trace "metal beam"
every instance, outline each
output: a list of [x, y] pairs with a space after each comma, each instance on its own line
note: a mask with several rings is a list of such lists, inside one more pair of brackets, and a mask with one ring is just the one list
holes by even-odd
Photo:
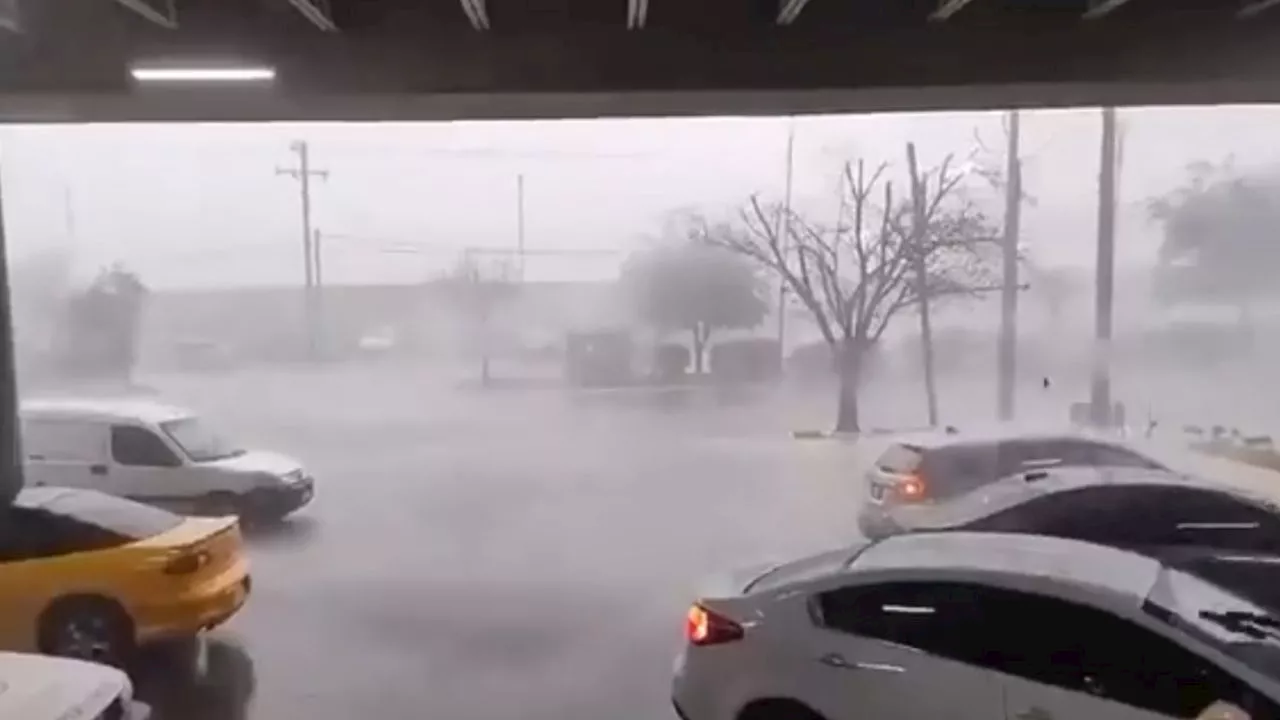
[[1120, 7], [1128, 3], [1131, 0], [1102, 0], [1099, 2], [1093, 3], [1089, 9], [1084, 13], [1083, 18], [1087, 20], [1092, 20], [1101, 18], [1109, 14]]
[[16, 32], [22, 32], [19, 0], [0, 0], [0, 29]]
[[1280, 5], [1280, 0], [1255, 0], [1244, 5], [1238, 12], [1237, 17], [1244, 19], [1248, 19], [1254, 17], [1273, 6]]
[[332, 19], [328, 0], [289, 0], [290, 4], [294, 6], [303, 16], [319, 29], [324, 32], [337, 32], [338, 28]]
[[928, 17], [933, 21], [945, 21], [964, 8], [973, 0], [942, 0], [937, 10]]
[[627, 25], [628, 29], [643, 29], [646, 23], [648, 6], [648, 0], [628, 0], [628, 12]]
[[474, 29], [483, 31], [490, 29], [490, 24], [485, 0], [460, 0], [464, 12], [467, 16]]
[[782, 25], [790, 25], [794, 22], [806, 6], [809, 0], [781, 0], [779, 12], [777, 19], [777, 24]]
[[178, 28], [177, 15], [174, 0], [160, 0], [161, 8], [157, 8], [146, 0], [116, 0], [119, 4], [131, 10], [142, 17], [156, 24], [168, 29], [174, 29]]

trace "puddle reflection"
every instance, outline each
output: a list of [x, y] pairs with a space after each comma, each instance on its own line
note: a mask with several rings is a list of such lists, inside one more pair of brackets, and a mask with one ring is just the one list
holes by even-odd
[[130, 672], [138, 699], [150, 705], [153, 711], [152, 720], [246, 720], [256, 688], [256, 678], [252, 659], [242, 645], [234, 639], [223, 637], [212, 637], [199, 642], [185, 643], [149, 649]]

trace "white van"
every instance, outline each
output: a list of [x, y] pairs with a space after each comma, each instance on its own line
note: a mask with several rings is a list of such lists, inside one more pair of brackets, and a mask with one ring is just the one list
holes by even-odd
[[27, 486], [58, 486], [91, 489], [182, 512], [198, 514], [234, 514], [257, 520], [279, 519], [312, 501], [315, 483], [298, 461], [275, 453], [245, 450], [223, 438], [192, 412], [150, 401], [126, 400], [57, 400], [25, 401], [20, 410]]
[[147, 705], [134, 700], [132, 685], [126, 674], [115, 668], [74, 659], [4, 652], [0, 656], [0, 719], [32, 720], [147, 720], [151, 713]]

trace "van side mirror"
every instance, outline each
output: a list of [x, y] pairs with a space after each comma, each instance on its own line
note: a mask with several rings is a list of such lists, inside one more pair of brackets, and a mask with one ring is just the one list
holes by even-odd
[[1223, 701], [1217, 701], [1205, 708], [1200, 714], [1196, 716], [1196, 720], [1252, 720], [1251, 715], [1242, 708], [1235, 704]]

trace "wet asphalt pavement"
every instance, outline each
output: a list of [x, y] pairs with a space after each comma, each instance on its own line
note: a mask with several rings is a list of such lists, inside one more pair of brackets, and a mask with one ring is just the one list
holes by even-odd
[[276, 449], [301, 457], [317, 478], [317, 499], [286, 524], [248, 534], [255, 583], [248, 605], [229, 625], [210, 634], [199, 669], [164, 661], [146, 663], [134, 674], [140, 695], [155, 706], [157, 720], [260, 720], [305, 717], [322, 720], [354, 717], [553, 720], [672, 717], [667, 703], [671, 661], [681, 641], [683, 613], [701, 577], [726, 568], [828, 547], [852, 539], [860, 477], [850, 448], [834, 442], [797, 442], [785, 432], [794, 421], [757, 397], [573, 395], [551, 390], [482, 392], [429, 381], [399, 369], [376, 372], [349, 369], [215, 378], [157, 378], [149, 382], [173, 400], [194, 407], [247, 445]]

